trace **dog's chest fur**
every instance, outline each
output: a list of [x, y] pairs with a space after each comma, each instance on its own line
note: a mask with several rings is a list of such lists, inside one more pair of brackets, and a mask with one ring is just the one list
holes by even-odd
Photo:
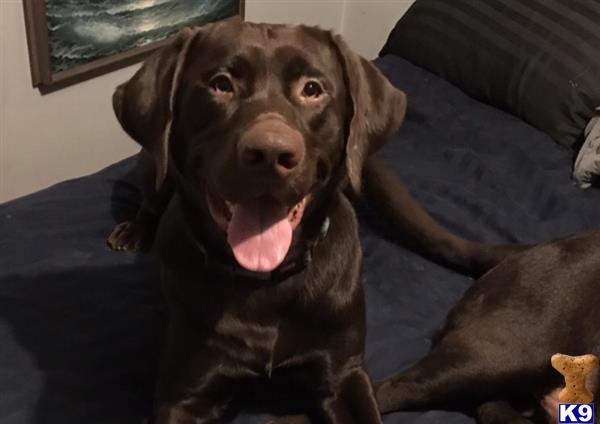
[[279, 336], [280, 321], [276, 320], [269, 323], [260, 323], [246, 319], [242, 319], [232, 314], [227, 314], [220, 318], [215, 325], [214, 333], [207, 341], [207, 346], [216, 350], [220, 350], [226, 355], [233, 350], [235, 354], [238, 366], [246, 368], [250, 374], [271, 376], [273, 368], [276, 347]]

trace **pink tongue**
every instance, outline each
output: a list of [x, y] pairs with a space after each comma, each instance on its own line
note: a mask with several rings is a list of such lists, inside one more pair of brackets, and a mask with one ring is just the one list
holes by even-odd
[[238, 263], [249, 271], [265, 272], [272, 271], [282, 263], [289, 249], [292, 238], [292, 228], [288, 218], [288, 212], [287, 208], [265, 201], [256, 200], [235, 205], [232, 210], [232, 216], [228, 228], [228, 242]]

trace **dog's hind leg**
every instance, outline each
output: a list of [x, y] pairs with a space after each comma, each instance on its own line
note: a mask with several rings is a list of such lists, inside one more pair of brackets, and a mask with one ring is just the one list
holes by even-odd
[[415, 365], [402, 373], [375, 384], [375, 392], [381, 414], [399, 410], [451, 409], [458, 410], [473, 409], [478, 405], [492, 399], [504, 398], [506, 394], [514, 394], [517, 389], [526, 393], [531, 392], [531, 388], [527, 387], [528, 382], [540, 381], [543, 377], [540, 373], [540, 364], [532, 364], [523, 359], [515, 358], [511, 350], [491, 349], [482, 344], [473, 346], [463, 344], [454, 339], [453, 341], [443, 340], [425, 357]]
[[482, 404], [478, 407], [475, 416], [476, 420], [478, 424], [532, 424], [534, 422], [525, 417], [509, 403], [505, 401], [490, 401]]
[[150, 249], [153, 243], [156, 231], [162, 214], [173, 194], [172, 183], [167, 179], [158, 191], [154, 185], [155, 173], [151, 158], [142, 150], [139, 156], [135, 171], [137, 175], [141, 192], [143, 196], [143, 200], [134, 218], [118, 223], [107, 238], [107, 244], [112, 250], [137, 251], [145, 251]]
[[444, 405], [452, 394], [457, 392], [461, 377], [457, 369], [451, 365], [433, 350], [414, 366], [392, 377], [374, 384], [375, 394], [381, 414], [401, 410], [417, 410], [432, 409]]
[[116, 225], [110, 234], [107, 239], [107, 244], [112, 250], [136, 252], [141, 251], [146, 251], [150, 249], [153, 243], [160, 216], [152, 214], [142, 205], [135, 219], [122, 222]]

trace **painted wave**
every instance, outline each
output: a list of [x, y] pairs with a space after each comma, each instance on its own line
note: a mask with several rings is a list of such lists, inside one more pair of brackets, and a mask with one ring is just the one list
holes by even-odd
[[57, 72], [139, 46], [163, 39], [185, 26], [196, 25], [237, 14], [238, 0], [46, 0], [49, 33], [51, 48], [52, 71]]

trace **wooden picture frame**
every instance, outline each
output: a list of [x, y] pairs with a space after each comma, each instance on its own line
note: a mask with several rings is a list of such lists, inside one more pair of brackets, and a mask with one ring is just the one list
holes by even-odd
[[[100, 58], [72, 65], [65, 69], [57, 69], [56, 63], [53, 64], [51, 38], [47, 9], [47, 2], [57, 0], [23, 0], [32, 83], [33, 87], [37, 87], [43, 95], [56, 90], [115, 70], [133, 64], [142, 60], [158, 48], [169, 42], [172, 34], [162, 39], [114, 53]], [[216, 19], [237, 15], [244, 17], [245, 0], [219, 0], [225, 4], [224, 9], [228, 13], [224, 16], [220, 16]], [[139, 2], [147, 4], [154, 1], [159, 7], [161, 3], [168, 3], [168, 0], [137, 0]], [[208, 18], [203, 22], [208, 22], [215, 19]], [[136, 2], [136, 0], [130, 0], [129, 5]], [[200, 4], [208, 0], [197, 0]], [[204, 16], [198, 16], [197, 19], [202, 20]]]

